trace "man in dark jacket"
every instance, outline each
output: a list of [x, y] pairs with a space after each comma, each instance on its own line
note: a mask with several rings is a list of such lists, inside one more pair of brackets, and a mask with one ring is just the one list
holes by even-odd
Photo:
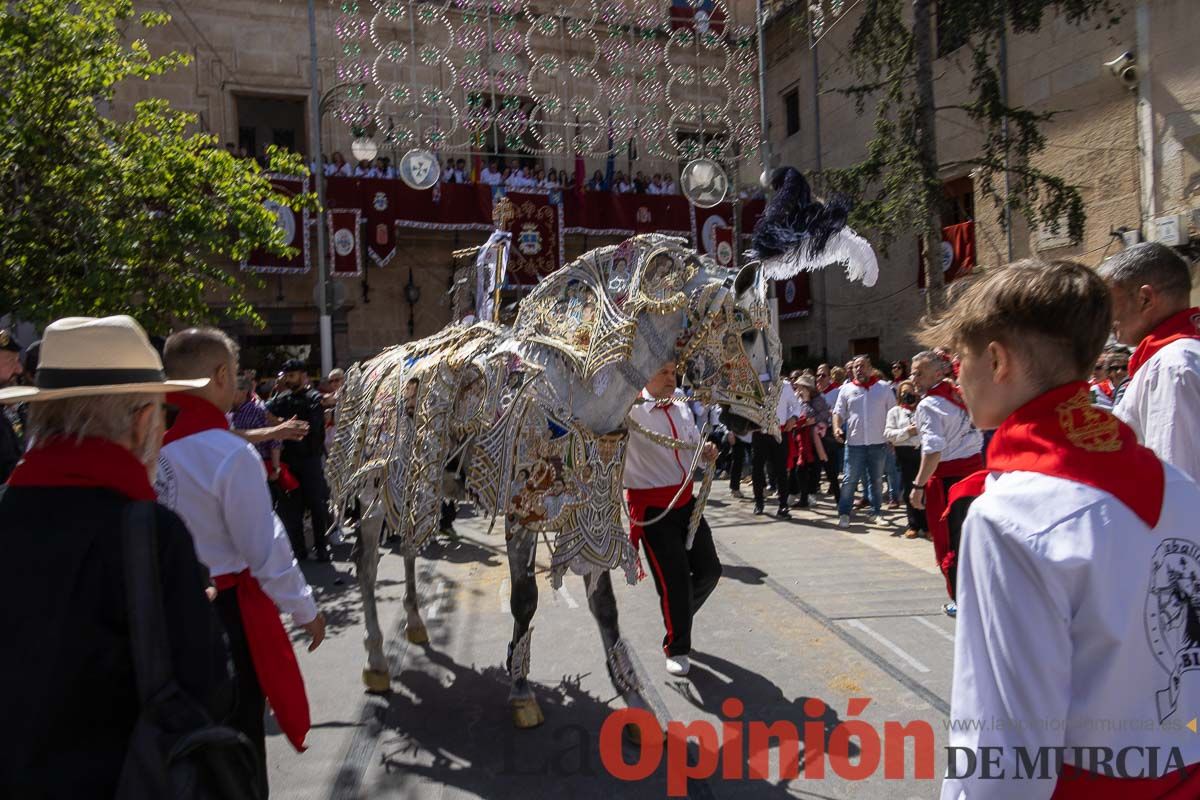
[[[131, 733], [140, 711], [126, 608], [121, 519], [130, 502], [156, 500], [151, 480], [163, 431], [162, 406], [165, 392], [194, 388], [208, 381], [165, 381], [160, 360], [140, 327], [129, 317], [61, 319], [47, 328], [36, 385], [0, 389], [0, 403], [28, 402], [30, 437], [36, 444], [15, 468], [0, 498], [0, 538], [17, 568], [6, 577], [5, 592], [20, 601], [0, 605], [0, 628], [15, 648], [0, 660], [0, 718], [8, 721], [0, 735], [0, 798], [112, 798], [116, 792]], [[231, 707], [232, 687], [228, 656], [219, 622], [205, 594], [206, 577], [181, 518], [156, 505], [156, 533], [164, 619], [174, 678], [182, 689], [220, 721]]]
[[326, 536], [331, 524], [329, 509], [329, 491], [324, 472], [324, 426], [325, 412], [321, 394], [310, 386], [305, 363], [297, 358], [284, 363], [283, 380], [286, 390], [275, 396], [266, 406], [275, 417], [283, 420], [296, 419], [309, 423], [308, 434], [301, 440], [284, 442], [281, 458], [299, 484], [299, 488], [280, 498], [277, 511], [287, 530], [296, 558], [306, 559], [308, 551], [304, 536], [303, 521], [306, 509], [311, 516], [315, 555], [318, 561], [330, 561]]

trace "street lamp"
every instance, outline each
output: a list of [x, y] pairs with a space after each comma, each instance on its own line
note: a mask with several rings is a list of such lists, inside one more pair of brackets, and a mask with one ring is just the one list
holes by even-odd
[[408, 281], [404, 290], [406, 299], [410, 308], [410, 314], [408, 322], [408, 327], [410, 340], [415, 338], [415, 308], [420, 299], [420, 288], [414, 283], [412, 267], [410, 267]]

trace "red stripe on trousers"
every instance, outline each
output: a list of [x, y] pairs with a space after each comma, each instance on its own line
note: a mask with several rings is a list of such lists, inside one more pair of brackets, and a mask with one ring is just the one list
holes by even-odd
[[667, 634], [667, 641], [663, 648], [665, 652], [674, 639], [674, 635], [669, 608], [669, 601], [667, 587], [662, 571], [650, 547], [648, 539], [643, 537], [643, 543], [645, 547], [647, 555], [651, 562], [653, 569], [658, 577], [658, 581], [662, 591], [661, 603], [663, 616]]

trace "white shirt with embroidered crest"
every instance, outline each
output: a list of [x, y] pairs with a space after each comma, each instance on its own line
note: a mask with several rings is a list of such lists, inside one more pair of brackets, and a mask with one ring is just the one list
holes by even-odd
[[1176, 466], [1195, 480], [1200, 481], [1200, 339], [1181, 339], [1167, 345], [1154, 354], [1130, 379], [1120, 403], [1113, 409], [1113, 413], [1132, 427], [1141, 442], [1165, 461]]
[[318, 615], [312, 591], [297, 564], [285, 529], [273, 510], [263, 461], [252, 445], [227, 430], [210, 429], [175, 441], [161, 448], [156, 486], [160, 501], [180, 515], [192, 536], [197, 556], [213, 576], [240, 572], [248, 568], [280, 610], [291, 615], [298, 626], [310, 622]]
[[[1183, 764], [1200, 763], [1200, 737], [1184, 728], [1200, 711], [1200, 532], [1195, 523], [1200, 487], [1172, 466], [1165, 465], [1165, 493], [1160, 520], [1153, 530], [1109, 492], [1063, 478], [1018, 471], [988, 476], [986, 492], [974, 501], [964, 522], [957, 575], [957, 613], [949, 740], [951, 748], [997, 747], [1006, 776], [1017, 774], [1020, 747], [1032, 764], [1040, 748], [1158, 747], [1158, 770], [1165, 769], [1171, 747], [1180, 748]], [[941, 800], [1046, 799], [1055, 791], [1054, 753], [1048, 752], [1050, 780], [982, 780], [978, 763], [973, 776], [943, 781]], [[1146, 751], [1130, 756], [1128, 768], [1134, 772], [1148, 768]], [[1093, 768], [1068, 749], [1063, 761], [1090, 772]], [[953, 749], [960, 773], [967, 769], [967, 756]]]
[[927, 394], [918, 404], [914, 417], [919, 431], [922, 454], [939, 453], [943, 462], [970, 457], [981, 452], [983, 445], [982, 434], [973, 426], [968, 411], [946, 398]]
[[[626, 489], [644, 489], [676, 486], [692, 479], [688, 471], [695, 453], [695, 448], [675, 449], [656, 443], [633, 429], [629, 434], [623, 478]], [[646, 402], [636, 404], [629, 413], [630, 418], [648, 430], [690, 443], [700, 445], [700, 434], [690, 409], [685, 401], [675, 398], [668, 404], [660, 406], [643, 390], [642, 397]]]

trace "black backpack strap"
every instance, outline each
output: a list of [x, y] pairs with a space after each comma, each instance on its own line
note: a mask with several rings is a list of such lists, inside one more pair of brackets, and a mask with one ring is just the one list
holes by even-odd
[[126, 603], [132, 653], [140, 701], [144, 707], [172, 680], [172, 674], [163, 609], [161, 582], [158, 565], [158, 549], [156, 515], [156, 503], [150, 501], [130, 502], [124, 509], [122, 521], [122, 542]]

